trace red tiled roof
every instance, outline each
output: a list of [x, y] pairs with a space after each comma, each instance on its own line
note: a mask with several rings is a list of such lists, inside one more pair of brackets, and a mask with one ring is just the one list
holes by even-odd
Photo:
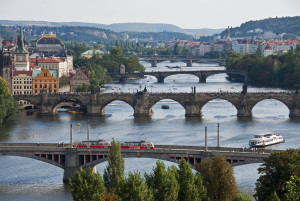
[[[39, 64], [40, 63], [59, 63], [64, 61], [63, 59], [59, 58], [37, 58]], [[36, 58], [30, 58], [30, 62], [32, 63], [36, 63]]]
[[32, 71], [13, 71], [13, 76], [17, 76], [21, 74], [25, 74], [29, 76], [32, 76]]

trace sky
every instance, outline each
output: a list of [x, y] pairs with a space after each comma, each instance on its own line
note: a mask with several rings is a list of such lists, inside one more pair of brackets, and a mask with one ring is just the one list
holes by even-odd
[[88, 22], [106, 24], [130, 22], [161, 23], [172, 24], [184, 28], [196, 29], [199, 28], [225, 28], [229, 26], [235, 27], [247, 21], [264, 19], [271, 17], [300, 16], [300, 0], [50, 0], [0, 0], [0, 20], [24, 20], [63, 22]]

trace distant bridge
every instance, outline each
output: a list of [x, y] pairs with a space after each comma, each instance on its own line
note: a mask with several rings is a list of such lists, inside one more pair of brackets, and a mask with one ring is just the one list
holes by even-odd
[[[96, 172], [95, 166], [100, 163], [107, 161], [107, 157], [110, 151], [109, 149], [73, 148], [67, 148], [66, 145], [62, 146], [62, 144], [50, 143], [0, 143], [0, 155], [5, 156], [19, 156], [34, 159], [45, 162], [63, 169], [64, 170], [63, 181], [68, 184], [69, 179], [74, 177], [75, 172], [81, 167], [85, 169], [89, 167], [93, 168]], [[200, 163], [203, 158], [219, 155], [224, 155], [229, 163], [235, 166], [253, 163], [259, 163], [263, 162], [263, 158], [270, 155], [270, 151], [266, 150], [258, 150], [256, 153], [250, 150], [244, 151], [239, 148], [213, 147], [186, 146], [170, 145], [155, 145], [155, 149], [122, 149], [121, 151], [124, 158], [136, 157], [157, 159], [169, 161], [177, 163], [182, 159], [187, 160], [192, 166], [194, 169], [196, 163]]]
[[164, 83], [164, 79], [169, 76], [173, 75], [184, 74], [194, 75], [198, 77], [200, 83], [206, 83], [206, 79], [210, 76], [216, 74], [226, 73], [231, 74], [236, 74], [244, 76], [245, 80], [247, 80], [247, 72], [243, 71], [231, 70], [176, 70], [172, 71], [155, 71], [149, 72], [127, 73], [123, 74], [119, 73], [106, 73], [115, 80], [118, 79], [120, 83], [124, 83], [127, 79], [131, 77], [135, 77], [140, 78], [146, 76], [144, 75], [152, 76], [156, 77], [158, 83]]
[[104, 108], [110, 103], [117, 100], [123, 101], [132, 107], [134, 111], [134, 116], [140, 117], [143, 116], [151, 116], [152, 112], [152, 107], [161, 100], [166, 99], [170, 99], [175, 101], [181, 105], [185, 110], [185, 116], [190, 117], [202, 117], [202, 109], [205, 104], [212, 100], [219, 99], [227, 100], [229, 102], [236, 108], [238, 117], [251, 117], [253, 107], [260, 101], [268, 99], [274, 99], [279, 101], [286, 105], [289, 110], [289, 117], [300, 117], [300, 94], [295, 93], [277, 92], [261, 92], [257, 93], [253, 92], [244, 94], [240, 93], [224, 92], [178, 93], [147, 93], [139, 92], [137, 93], [107, 93], [95, 94], [81, 93], [50, 94], [28, 95], [15, 95], [14, 99], [19, 101], [22, 100], [28, 101], [36, 106], [39, 114], [42, 115], [52, 115], [57, 113], [57, 109], [65, 105], [80, 104], [82, 110], [84, 110], [87, 115], [105, 115]]
[[225, 59], [220, 58], [214, 59], [205, 58], [197, 57], [190, 57], [178, 56], [152, 55], [138, 55], [140, 61], [150, 62], [152, 67], [157, 67], [157, 64], [160, 62], [166, 61], [177, 62], [182, 62], [186, 63], [187, 66], [190, 67], [192, 66], [194, 62], [201, 63], [216, 63], [220, 65], [221, 66], [226, 66]]

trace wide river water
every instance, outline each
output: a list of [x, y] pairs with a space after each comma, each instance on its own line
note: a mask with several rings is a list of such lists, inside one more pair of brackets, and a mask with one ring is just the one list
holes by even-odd
[[[217, 146], [217, 123], [220, 123], [221, 146], [234, 147], [243, 147], [248, 146], [248, 141], [255, 134], [272, 131], [282, 135], [286, 142], [268, 148], [275, 149], [299, 148], [300, 136], [300, 121], [288, 118], [289, 110], [284, 104], [276, 100], [265, 100], [258, 103], [253, 110], [253, 119], [240, 119], [236, 117], [237, 111], [232, 104], [224, 100], [215, 100], [207, 103], [202, 110], [203, 118], [186, 118], [184, 108], [173, 100], [162, 100], [153, 107], [154, 114], [148, 119], [134, 117], [132, 108], [126, 103], [119, 101], [114, 101], [105, 108], [106, 117], [94, 117], [64, 113], [53, 116], [37, 116], [36, 114], [28, 116], [25, 112], [21, 112], [15, 119], [6, 122], [0, 126], [0, 142], [69, 142], [69, 129], [71, 122], [74, 126], [73, 134], [76, 141], [86, 139], [87, 122], [89, 119], [91, 127], [90, 133], [93, 140], [100, 139], [110, 140], [114, 138], [119, 141], [147, 140], [157, 144], [180, 145], [204, 145], [204, 127], [208, 127], [208, 146]], [[72, 200], [69, 186], [62, 183], [63, 170], [55, 166], [35, 160], [26, 158], [9, 156], [0, 156], [0, 201], [20, 200], [25, 201], [40, 200], [49, 201]], [[211, 91], [216, 92], [221, 91], [240, 92], [243, 84], [228, 81], [225, 74], [217, 74], [207, 78], [207, 83], [199, 83], [198, 77], [191, 75], [176, 75], [165, 78], [165, 83], [160, 84], [156, 83], [156, 78], [152, 77], [138, 80], [131, 80], [125, 84], [107, 84], [105, 92], [133, 92], [146, 86], [149, 92], [191, 92], [191, 87], [195, 86], [198, 92]], [[260, 164], [251, 164], [234, 167], [236, 180], [239, 190], [253, 196], [256, 181], [259, 176], [257, 170]], [[134, 171], [140, 171], [142, 175], [146, 172], [151, 172], [156, 160], [152, 159], [132, 158], [125, 160], [125, 172]], [[150, 64], [144, 63], [148, 71], [154, 71], [172, 70], [164, 66], [184, 66], [180, 63], [162, 62], [157, 68], [150, 67]], [[182, 70], [191, 69], [212, 69], [219, 68], [215, 65], [193, 64], [198, 67], [181, 68]], [[280, 89], [250, 87], [247, 91], [284, 91]], [[102, 175], [107, 162], [97, 165], [98, 172]], [[165, 110], [160, 108], [164, 104], [169, 105], [169, 109]], [[172, 165], [172, 162], [164, 162], [168, 165]], [[80, 126], [74, 125], [80, 122]]]

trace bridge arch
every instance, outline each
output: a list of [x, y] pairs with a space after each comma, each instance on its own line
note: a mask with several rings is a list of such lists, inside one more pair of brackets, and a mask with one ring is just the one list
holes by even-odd
[[[195, 74], [189, 73], [191, 74], [185, 73], [179, 73], [177, 74], [171, 74], [164, 77], [164, 80], [168, 79], [166, 78], [171, 79], [172, 81], [171, 77], [172, 79], [172, 76], [187, 76], [187, 79], [191, 80], [195, 79], [195, 82], [198, 77], [198, 82], [200, 82], [201, 78], [202, 77]], [[177, 80], [178, 83], [178, 79], [176, 79]], [[173, 79], [174, 81], [175, 79]]]
[[131, 109], [132, 108], [134, 111], [134, 105], [133, 107], [132, 103], [125, 99], [121, 98], [115, 98], [117, 99], [112, 99], [105, 102], [101, 104], [101, 114], [104, 115], [105, 113], [105, 109], [108, 105], [113, 103], [114, 102], [122, 102], [127, 104], [125, 105], [129, 105]]
[[[235, 115], [236, 113], [237, 115], [238, 109], [238, 104], [234, 102], [229, 99], [225, 98], [226, 97], [219, 98], [213, 97], [215, 98], [211, 98], [207, 100], [202, 104], [200, 110], [201, 108], [201, 113], [202, 115], [203, 107], [208, 106], [209, 102], [215, 104], [217, 104], [219, 107], [221, 103], [222, 104], [226, 107], [230, 107], [229, 103], [230, 105], [231, 103], [231, 107], [232, 105], [236, 111]], [[222, 112], [221, 110], [220, 112]]]
[[63, 106], [75, 106], [76, 104], [80, 104], [82, 107], [82, 105], [81, 101], [76, 98], [62, 98], [64, 99], [60, 99], [55, 102], [52, 108], [53, 115], [54, 114], [58, 113], [57, 112], [57, 109]]
[[[28, 154], [21, 154], [13, 153], [15, 154], [7, 153], [4, 155], [2, 156], [11, 156], [27, 158], [36, 160], [47, 163], [53, 165], [62, 169], [66, 169], [65, 168], [63, 164], [65, 159], [63, 154], [63, 158], [62, 156], [61, 161], [58, 160], [56, 161], [51, 158], [52, 159], [47, 159], [46, 157], [42, 157], [47, 154], [41, 154], [41, 156], [34, 155]], [[60, 162], [62, 163], [59, 163]]]
[[[287, 117], [291, 112], [291, 108], [290, 110], [289, 105], [285, 100], [278, 98], [267, 98], [265, 99], [260, 99], [255, 102], [251, 105], [251, 112], [255, 114], [257, 112], [259, 112], [259, 110], [263, 110], [264, 114], [269, 108], [269, 110], [276, 111], [276, 115], [278, 115], [278, 109], [280, 109], [280, 112], [287, 113]], [[258, 108], [261, 107], [262, 109]], [[260, 106], [261, 105], [263, 106]]]

